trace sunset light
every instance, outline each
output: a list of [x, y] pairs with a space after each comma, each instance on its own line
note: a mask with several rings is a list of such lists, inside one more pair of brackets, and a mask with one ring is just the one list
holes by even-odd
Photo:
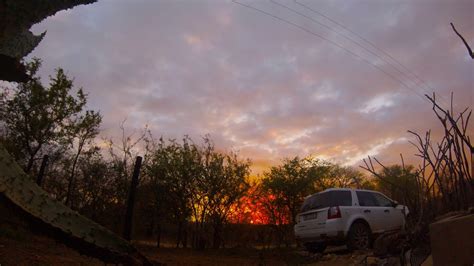
[[474, 86], [474, 0], [152, 0], [0, 0], [0, 265], [335, 265], [473, 265], [474, 179], [473, 110]]

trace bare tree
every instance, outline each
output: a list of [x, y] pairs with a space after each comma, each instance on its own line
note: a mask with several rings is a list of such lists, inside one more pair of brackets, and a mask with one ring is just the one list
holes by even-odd
[[[433, 96], [425, 95], [432, 104], [433, 111], [443, 127], [444, 135], [439, 142], [434, 142], [431, 138], [431, 131], [427, 131], [424, 136], [412, 131], [407, 131], [415, 136], [416, 141], [411, 143], [416, 147], [417, 151], [415, 155], [422, 159], [417, 171], [416, 184], [418, 192], [418, 197], [417, 201], [420, 205], [418, 216], [419, 225], [424, 219], [427, 223], [437, 215], [450, 211], [467, 209], [474, 199], [474, 185], [472, 163], [474, 151], [468, 132], [468, 126], [472, 111], [467, 108], [457, 115], [453, 115], [453, 98], [451, 95], [451, 105], [450, 109], [444, 109], [437, 102], [434, 93]], [[397, 187], [404, 185], [391, 182], [377, 171], [373, 163], [387, 171], [387, 167], [375, 158], [364, 159], [365, 166], [360, 166], [367, 170], [375, 176], [385, 182]], [[402, 157], [403, 168], [405, 168]]]

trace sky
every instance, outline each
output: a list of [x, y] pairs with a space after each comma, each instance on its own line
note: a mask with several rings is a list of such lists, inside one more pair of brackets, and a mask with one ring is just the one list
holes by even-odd
[[[415, 139], [406, 130], [422, 133], [432, 128], [435, 140], [440, 134], [439, 124], [423, 94], [436, 92], [442, 105], [447, 106], [453, 91], [456, 111], [473, 106], [474, 84], [474, 60], [470, 59], [466, 48], [452, 30], [449, 23], [453, 22], [469, 43], [474, 47], [474, 1], [462, 0], [425, 1], [357, 0], [316, 1], [298, 0], [300, 4], [289, 0], [259, 1], [238, 0], [240, 4], [231, 1], [205, 0], [150, 1], [100, 0], [96, 3], [60, 12], [32, 27], [33, 33], [48, 32], [42, 42], [29, 56], [43, 59], [42, 75], [44, 83], [57, 67], [63, 68], [74, 80], [75, 86], [83, 88], [89, 95], [88, 108], [100, 111], [103, 116], [101, 137], [120, 138], [120, 122], [125, 120], [128, 133], [140, 131], [146, 124], [156, 137], [181, 139], [186, 134], [198, 142], [202, 136], [209, 134], [219, 149], [238, 151], [240, 156], [253, 160], [253, 174], [258, 174], [288, 157], [311, 156], [355, 167], [361, 165], [361, 159], [373, 155], [386, 164], [400, 163], [400, 152], [408, 163], [417, 164], [416, 151], [409, 141]], [[472, 125], [468, 131], [472, 138]]]

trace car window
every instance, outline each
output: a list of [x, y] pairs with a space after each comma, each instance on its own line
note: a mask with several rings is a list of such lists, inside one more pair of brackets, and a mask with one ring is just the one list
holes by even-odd
[[315, 194], [306, 199], [303, 204], [301, 210], [301, 212], [305, 212], [314, 209], [327, 207], [329, 203], [329, 195], [326, 193], [318, 193], [320, 194]]
[[373, 193], [377, 201], [379, 206], [389, 207], [393, 206], [392, 203], [393, 205], [392, 201], [387, 198], [381, 194], [377, 193]]
[[331, 206], [352, 206], [352, 198], [351, 191], [331, 191]]
[[359, 201], [359, 205], [362, 206], [379, 206], [379, 204], [377, 200], [374, 195], [374, 193], [362, 191], [356, 191], [357, 196]]
[[331, 191], [315, 194], [307, 198], [302, 205], [301, 212], [328, 207], [337, 206], [352, 206], [352, 200], [351, 191]]

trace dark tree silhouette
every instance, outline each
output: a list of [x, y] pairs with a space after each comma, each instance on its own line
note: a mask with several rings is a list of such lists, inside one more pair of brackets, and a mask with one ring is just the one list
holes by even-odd
[[474, 58], [474, 54], [471, 48], [467, 42], [464, 38], [456, 29], [453, 23], [450, 23], [450, 26], [451, 24], [453, 30], [460, 38], [462, 40], [468, 51], [468, 53], [473, 60]]

